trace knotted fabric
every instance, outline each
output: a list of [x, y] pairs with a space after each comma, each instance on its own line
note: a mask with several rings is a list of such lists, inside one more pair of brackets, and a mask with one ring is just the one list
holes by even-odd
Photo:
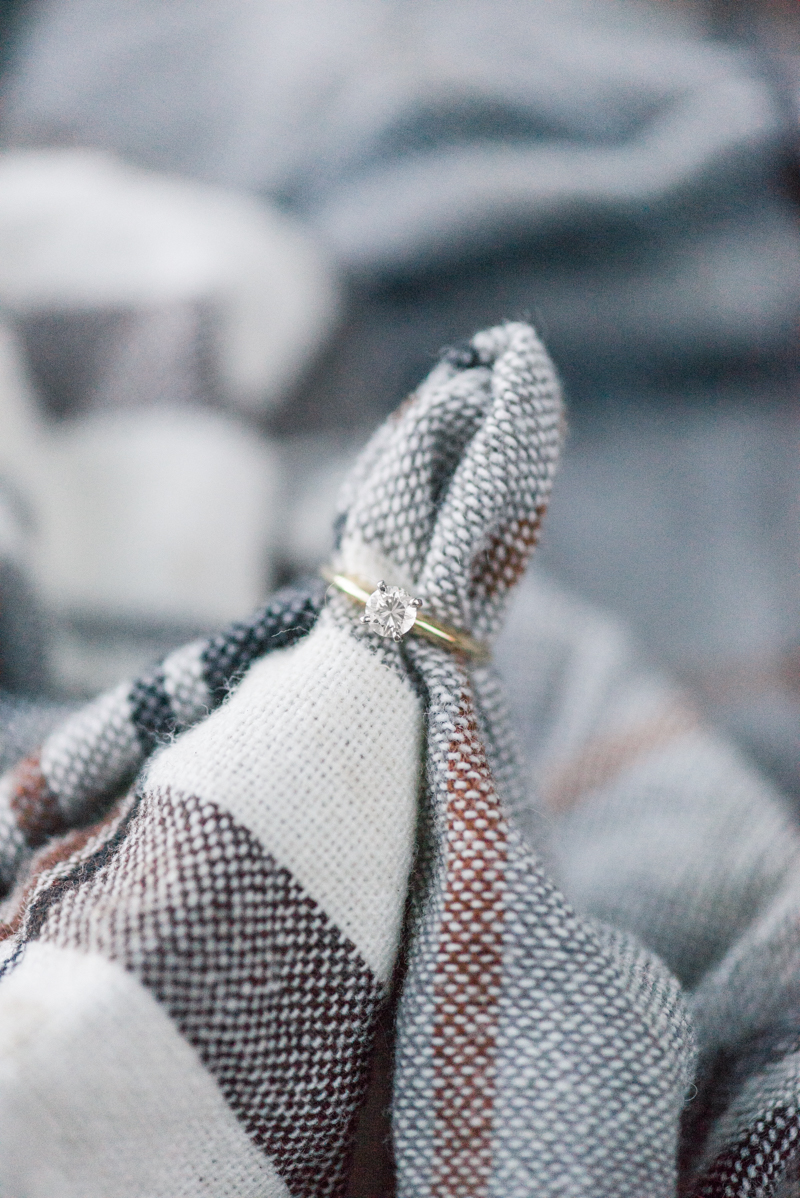
[[[399, 643], [374, 635], [349, 599], [311, 583], [279, 594], [251, 621], [172, 653], [151, 675], [104, 695], [68, 721], [1, 784], [2, 866], [9, 886], [0, 1003], [0, 1189], [39, 1196], [238, 1195], [308, 1198], [344, 1194], [356, 1118], [363, 1099], [378, 1014], [394, 991], [398, 1001], [392, 1113], [397, 1194], [404, 1198], [674, 1196], [679, 1120], [693, 1065], [692, 1037], [678, 982], [629, 936], [574, 913], [514, 821], [522, 778], [493, 668], [409, 634]], [[465, 349], [451, 352], [366, 447], [343, 491], [333, 565], [344, 574], [405, 587], [430, 615], [490, 645], [535, 543], [554, 475], [563, 423], [559, 388], [549, 357], [528, 325], [509, 324], [476, 336]]]

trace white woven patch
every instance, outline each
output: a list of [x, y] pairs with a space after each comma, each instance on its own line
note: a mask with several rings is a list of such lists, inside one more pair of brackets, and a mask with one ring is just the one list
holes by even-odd
[[147, 772], [145, 788], [164, 788], [212, 800], [242, 822], [351, 940], [379, 980], [389, 979], [398, 942], [413, 842], [420, 754], [421, 717], [419, 701], [411, 686], [324, 612], [313, 632], [296, 646], [257, 661], [224, 707], [158, 754]]
[[283, 1198], [290, 1193], [267, 1158], [254, 1147], [196, 1054], [154, 997], [125, 969], [98, 956], [35, 943], [28, 946], [23, 961], [5, 981], [0, 994], [0, 1193], [34, 1198]]
[[400, 585], [412, 593], [416, 593], [413, 576], [407, 566], [400, 565], [382, 553], [373, 544], [367, 544], [359, 535], [351, 534], [344, 539], [340, 550], [334, 559], [335, 568], [366, 583], [376, 585], [381, 579], [392, 585]]

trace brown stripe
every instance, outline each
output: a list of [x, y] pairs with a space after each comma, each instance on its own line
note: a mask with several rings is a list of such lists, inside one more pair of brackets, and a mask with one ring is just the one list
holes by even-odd
[[394, 1073], [396, 1002], [386, 1004], [379, 1015], [375, 1031], [375, 1041], [365, 1098], [358, 1115], [354, 1138], [353, 1151], [344, 1198], [396, 1198], [396, 1180], [391, 1127], [392, 1087]]
[[699, 722], [697, 715], [687, 706], [676, 703], [662, 711], [658, 716], [630, 727], [624, 731], [591, 739], [575, 757], [551, 771], [542, 788], [545, 805], [553, 812], [563, 813], [571, 809], [583, 795], [610, 783], [628, 767], [652, 751], [660, 748], [698, 728]]
[[250, 831], [211, 801], [165, 791], [143, 795], [123, 841], [82, 886], [68, 892], [51, 908], [41, 938], [68, 947], [98, 952], [125, 965], [161, 1001], [211, 1073], [251, 1139], [269, 1155], [295, 1198], [334, 1198], [342, 1193], [355, 1122], [367, 1081], [375, 1022], [384, 991], [353, 945], [285, 869], [267, 853]]
[[42, 884], [47, 884], [46, 875], [60, 866], [71, 863], [91, 841], [91, 852], [95, 851], [117, 823], [125, 800], [119, 800], [102, 819], [85, 828], [72, 830], [43, 849], [33, 857], [23, 879], [2, 905], [2, 921], [0, 925], [0, 941], [6, 940], [21, 931], [31, 900]]
[[689, 663], [683, 667], [682, 674], [705, 697], [714, 702], [727, 703], [775, 691], [787, 691], [794, 695], [800, 694], [800, 647], [794, 647], [777, 656], [726, 659], [702, 662], [693, 668]]
[[15, 772], [15, 787], [11, 795], [10, 805], [16, 816], [16, 823], [31, 848], [42, 846], [51, 837], [66, 830], [67, 824], [58, 806], [57, 797], [50, 788], [41, 769], [38, 753], [27, 758], [18, 765]]
[[488, 599], [501, 590], [512, 589], [524, 572], [532, 552], [538, 542], [542, 520], [547, 508], [547, 503], [540, 503], [536, 508], [534, 518], [530, 520], [514, 521], [506, 528], [491, 538], [488, 545], [477, 557], [472, 574], [470, 588], [470, 599]]
[[435, 988], [436, 1011], [433, 1036], [435, 1079], [434, 1163], [431, 1193], [434, 1198], [481, 1198], [486, 1194], [491, 1168], [491, 1141], [495, 1080], [495, 1048], [502, 959], [505, 829], [470, 698], [464, 695], [448, 755], [447, 876]]
[[692, 1191], [692, 1198], [764, 1198], [775, 1193], [775, 1188], [783, 1180], [790, 1165], [800, 1157], [800, 1120], [797, 1107], [793, 1104], [779, 1106], [749, 1127], [736, 1143], [720, 1154]]
[[412, 391], [406, 396], [390, 414], [389, 419], [393, 422], [399, 422], [406, 414], [418, 402], [419, 394], [417, 391]]

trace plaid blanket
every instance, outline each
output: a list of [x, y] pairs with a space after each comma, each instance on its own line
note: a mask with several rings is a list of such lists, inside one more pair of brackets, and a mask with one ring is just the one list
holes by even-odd
[[[793, 833], [785, 822], [785, 869], [746, 901], [737, 927], [688, 995], [620, 900], [614, 926], [599, 918], [591, 895], [570, 903], [531, 803], [501, 687], [494, 670], [410, 635], [399, 643], [375, 637], [349, 600], [314, 583], [283, 591], [250, 621], [174, 652], [148, 677], [119, 686], [70, 718], [0, 784], [0, 861], [7, 888], [0, 995], [0, 1190], [33, 1198], [194, 1195], [343, 1195], [382, 1012], [395, 1011], [391, 1120], [396, 1192], [408, 1198], [638, 1196], [777, 1194], [789, 1181], [797, 1137], [794, 933]], [[343, 573], [404, 586], [437, 618], [491, 644], [535, 543], [553, 478], [563, 426], [559, 388], [547, 354], [529, 326], [511, 323], [479, 335], [446, 358], [366, 447], [343, 492], [334, 565]], [[550, 787], [564, 810], [587, 794], [612, 792], [632, 754], [623, 726], [639, 715], [641, 703], [616, 722], [616, 749], [589, 747]], [[686, 730], [679, 726], [640, 745], [639, 760]]]

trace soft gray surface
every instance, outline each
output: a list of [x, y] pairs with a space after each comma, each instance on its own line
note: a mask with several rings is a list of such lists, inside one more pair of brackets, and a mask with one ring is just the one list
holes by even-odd
[[[455, 300], [464, 314], [491, 299], [542, 310], [553, 346], [569, 345], [564, 367], [570, 372], [626, 363], [638, 370], [687, 356], [769, 356], [788, 348], [800, 309], [795, 283], [800, 254], [792, 211], [773, 180], [786, 118], [751, 54], [706, 39], [696, 28], [651, 6], [611, 0], [528, 0], [377, 3], [372, 0], [308, 0], [288, 7], [273, 0], [200, 0], [190, 6], [126, 0], [45, 0], [33, 6], [6, 89], [2, 134], [7, 143], [84, 142], [113, 149], [139, 163], [267, 193], [306, 217], [345, 269], [366, 280], [439, 275], [430, 324]], [[441, 272], [495, 257], [478, 296], [448, 286]], [[524, 247], [526, 262], [497, 263], [496, 255]]]
[[71, 712], [69, 705], [29, 700], [11, 692], [0, 690], [0, 771], [5, 771], [26, 755], [37, 749], [46, 735]]
[[[262, 193], [290, 209], [327, 248], [349, 287], [349, 311], [325, 360], [285, 402], [272, 427], [276, 435], [326, 433], [368, 428], [425, 374], [438, 348], [500, 319], [532, 314], [565, 378], [573, 429], [544, 537], [543, 559], [577, 590], [626, 614], [656, 656], [683, 671], [714, 711], [783, 785], [800, 790], [799, 704], [780, 660], [798, 638], [797, 328], [800, 324], [800, 233], [786, 168], [798, 112], [777, 63], [753, 47], [746, 6], [735, 5], [740, 39], [724, 41], [674, 6], [607, 0], [411, 0], [307, 0], [288, 6], [273, 0], [199, 0], [191, 5], [140, 0], [41, 0], [27, 5], [5, 81], [0, 136], [6, 145], [88, 144], [113, 150], [140, 164]], [[44, 362], [62, 389], [60, 412], [76, 400], [92, 319], [56, 313], [26, 333], [31, 361]], [[184, 378], [172, 378], [172, 389], [208, 401], [188, 375], [197, 364], [188, 352]], [[152, 361], [159, 336], [178, 337], [171, 360], [180, 363], [180, 330], [154, 324]], [[302, 469], [291, 477], [291, 511], [304, 493]], [[279, 545], [279, 570], [292, 573], [292, 547]], [[314, 549], [305, 543], [297, 557], [307, 566]], [[196, 347], [198, 330], [186, 328], [187, 347]]]
[[[548, 844], [555, 871], [571, 900], [593, 915], [638, 934], [689, 986], [698, 980], [765, 907], [795, 869], [799, 845], [791, 811], [771, 787], [742, 761], [741, 755], [698, 721], [686, 695], [646, 663], [626, 629], [616, 620], [565, 591], [543, 572], [533, 569], [520, 586], [496, 651], [496, 664], [506, 684], [518, 739], [528, 766], [528, 799], [518, 816], [530, 840]], [[577, 766], [583, 792], [575, 797], [559, 798], [559, 778]], [[597, 759], [611, 762], [609, 769], [597, 768]]]

